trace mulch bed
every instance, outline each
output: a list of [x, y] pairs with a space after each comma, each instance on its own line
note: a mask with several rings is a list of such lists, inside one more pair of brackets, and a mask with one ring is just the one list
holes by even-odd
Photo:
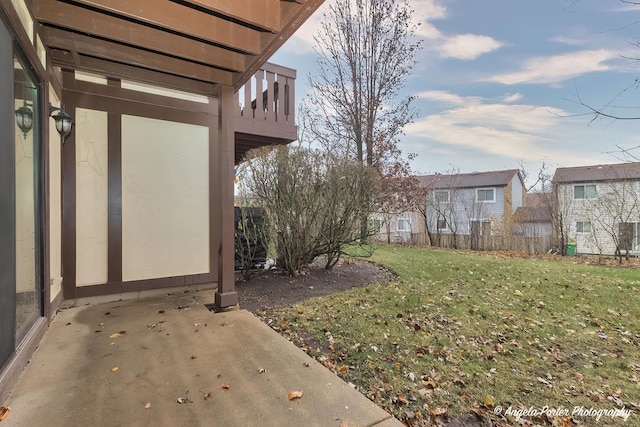
[[385, 282], [395, 277], [394, 273], [374, 263], [368, 261], [348, 259], [348, 262], [341, 261], [331, 270], [326, 270], [321, 260], [313, 263], [304, 274], [295, 277], [291, 277], [275, 269], [259, 271], [249, 281], [244, 281], [241, 275], [236, 274], [236, 290], [239, 296], [240, 308], [253, 312], [269, 309], [290, 306], [298, 302], [309, 298], [326, 295], [368, 285], [374, 283]]

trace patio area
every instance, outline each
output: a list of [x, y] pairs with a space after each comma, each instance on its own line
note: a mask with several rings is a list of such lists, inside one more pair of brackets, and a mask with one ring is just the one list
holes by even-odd
[[[16, 387], [4, 405], [12, 409], [1, 426], [87, 426], [142, 425], [274, 426], [294, 425], [315, 426], [398, 426], [402, 424], [248, 312], [241, 310], [214, 314], [204, 305], [214, 302], [212, 291], [197, 291], [129, 301], [121, 301], [67, 308], [58, 313]], [[290, 392], [303, 392], [301, 397], [290, 400]]]

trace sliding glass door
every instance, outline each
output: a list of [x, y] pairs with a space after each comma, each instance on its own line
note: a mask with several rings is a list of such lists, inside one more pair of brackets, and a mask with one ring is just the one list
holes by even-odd
[[15, 129], [15, 202], [16, 236], [15, 248], [16, 254], [16, 319], [15, 332], [18, 343], [41, 314], [42, 287], [41, 248], [42, 225], [41, 188], [41, 152], [39, 143], [41, 127], [38, 86], [28, 66], [19, 56], [14, 55], [14, 109], [16, 118]]

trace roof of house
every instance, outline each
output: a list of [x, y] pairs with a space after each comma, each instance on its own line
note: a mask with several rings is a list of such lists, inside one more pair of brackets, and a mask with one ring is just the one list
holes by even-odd
[[616, 181], [632, 179], [640, 179], [640, 162], [626, 163], [600, 165], [583, 166], [577, 167], [557, 168], [553, 178], [554, 183], [592, 182], [601, 181]]
[[453, 174], [442, 174], [415, 176], [421, 186], [433, 189], [451, 189], [470, 188], [487, 187], [506, 186], [516, 175], [520, 176], [518, 168], [509, 170]]
[[525, 193], [524, 206], [529, 207], [534, 207], [549, 206], [551, 202], [551, 193], [545, 192], [533, 192], [529, 193]]
[[537, 206], [533, 207], [529, 206], [523, 207], [518, 207], [514, 214], [514, 221], [517, 222], [531, 223], [538, 222], [552, 222], [552, 217], [551, 210], [550, 206]]

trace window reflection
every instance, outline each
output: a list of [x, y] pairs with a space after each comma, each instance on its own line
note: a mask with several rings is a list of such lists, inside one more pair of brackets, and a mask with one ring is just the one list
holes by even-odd
[[[38, 233], [36, 212], [38, 207], [37, 186], [37, 157], [36, 146], [38, 125], [40, 120], [37, 113], [38, 97], [37, 87], [18, 58], [14, 56], [14, 109], [16, 113], [15, 134], [15, 184], [16, 228], [16, 337], [20, 339], [40, 315], [40, 293], [38, 283]], [[20, 117], [20, 111], [24, 116]]]

